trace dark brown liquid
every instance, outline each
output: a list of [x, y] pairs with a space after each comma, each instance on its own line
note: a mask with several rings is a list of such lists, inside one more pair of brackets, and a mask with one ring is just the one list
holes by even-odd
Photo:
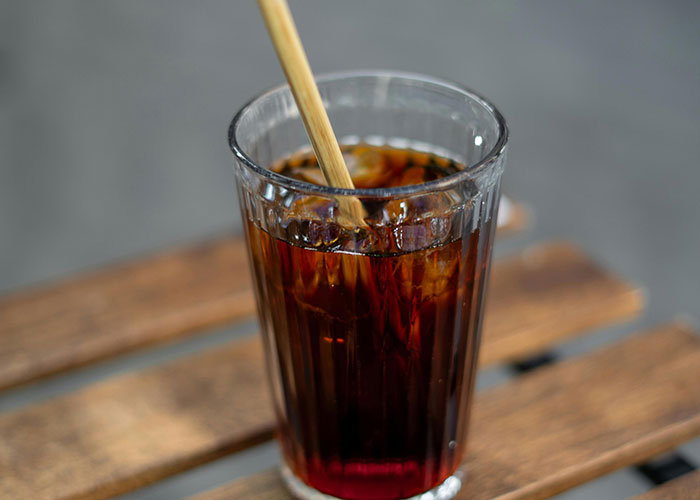
[[[413, 242], [412, 251], [402, 251], [393, 226], [386, 228], [387, 234], [376, 228], [366, 235], [349, 234], [318, 221], [313, 238], [311, 220], [293, 219], [286, 223], [287, 237], [274, 237], [251, 222], [248, 226], [262, 324], [267, 336], [268, 361], [282, 384], [276, 388], [282, 448], [286, 463], [306, 484], [335, 497], [360, 500], [384, 500], [405, 498], [433, 489], [453, 473], [463, 459], [476, 363], [484, 283], [487, 268], [490, 228], [481, 229], [488, 236], [480, 238], [478, 230], [427, 248]], [[457, 166], [429, 155], [366, 147], [358, 153], [373, 155], [383, 165], [375, 174], [354, 177], [357, 187], [377, 187], [430, 180], [447, 174]], [[313, 163], [310, 157], [293, 159], [277, 169], [289, 175], [308, 178], [311, 167], [298, 166]], [[347, 252], [367, 237], [377, 249], [369, 255]], [[379, 172], [392, 172], [378, 180]]]
[[[463, 167], [453, 161], [436, 155], [416, 151], [374, 146], [364, 144], [353, 147], [343, 147], [344, 158], [352, 176], [353, 182], [357, 189], [372, 188], [384, 188], [424, 183], [444, 177], [459, 171]], [[286, 176], [316, 184], [325, 185], [325, 181], [314, 155], [309, 153], [295, 155], [273, 166], [273, 170]]]

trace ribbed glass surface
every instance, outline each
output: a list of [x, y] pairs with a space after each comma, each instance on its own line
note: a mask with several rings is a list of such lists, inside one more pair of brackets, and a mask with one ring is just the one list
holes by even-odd
[[[384, 145], [437, 154], [460, 166], [460, 172], [424, 185], [356, 192], [367, 212], [366, 227], [354, 227], [339, 216], [339, 192], [270, 175], [261, 169], [309, 146], [289, 91], [282, 88], [262, 96], [239, 114], [232, 126], [239, 194], [254, 275], [258, 306], [283, 455], [289, 471], [310, 488], [333, 497], [358, 500], [410, 498], [442, 485], [459, 468], [465, 454], [483, 307], [505, 152], [506, 129], [499, 114], [481, 99], [456, 86], [421, 77], [382, 73], [341, 75], [322, 79], [320, 89], [341, 143]], [[450, 488], [441, 490], [443, 496], [457, 490], [452, 480]]]

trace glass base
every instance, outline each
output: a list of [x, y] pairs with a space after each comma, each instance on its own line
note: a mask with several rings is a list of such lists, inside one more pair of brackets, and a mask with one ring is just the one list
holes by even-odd
[[[461, 489], [464, 476], [464, 469], [458, 469], [442, 483], [429, 491], [402, 500], [449, 500], [455, 497], [459, 490]], [[342, 500], [344, 499], [325, 494], [309, 486], [297, 478], [284, 463], [281, 467], [281, 474], [285, 484], [294, 497], [300, 500]]]

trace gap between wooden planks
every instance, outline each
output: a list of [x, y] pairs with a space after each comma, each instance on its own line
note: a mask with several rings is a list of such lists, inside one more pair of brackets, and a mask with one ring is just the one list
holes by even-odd
[[687, 474], [655, 488], [649, 492], [634, 498], [633, 500], [697, 500], [700, 496], [700, 470]]
[[[632, 337], [587, 356], [548, 367], [477, 395], [467, 461], [468, 477], [456, 499], [471, 500], [536, 500], [546, 498], [625, 466], [640, 462], [680, 444], [700, 434], [700, 392], [696, 389], [700, 376], [700, 338], [686, 326], [674, 324]], [[284, 489], [278, 471], [267, 471], [197, 496], [191, 500], [284, 500], [292, 498]], [[641, 497], [652, 499], [698, 498], [681, 494], [698, 484], [699, 477], [672, 487], [673, 495]]]

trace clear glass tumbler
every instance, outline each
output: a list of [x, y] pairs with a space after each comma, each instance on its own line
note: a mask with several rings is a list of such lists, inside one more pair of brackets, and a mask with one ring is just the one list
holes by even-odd
[[[318, 77], [319, 90], [341, 145], [371, 144], [427, 153], [450, 161], [457, 173], [426, 183], [391, 188], [347, 190], [307, 183], [277, 174], [268, 167], [310, 146], [290, 89], [285, 85], [266, 92], [243, 107], [231, 123], [229, 138], [235, 157], [237, 185], [253, 275], [268, 370], [283, 457], [282, 475], [291, 492], [303, 499], [393, 500], [418, 497], [422, 500], [452, 498], [461, 486], [485, 294], [508, 133], [502, 116], [488, 101], [459, 85], [425, 76], [392, 72], [375, 71], [334, 74]], [[353, 226], [342, 214], [343, 198], [358, 197], [367, 212], [366, 223]]]

